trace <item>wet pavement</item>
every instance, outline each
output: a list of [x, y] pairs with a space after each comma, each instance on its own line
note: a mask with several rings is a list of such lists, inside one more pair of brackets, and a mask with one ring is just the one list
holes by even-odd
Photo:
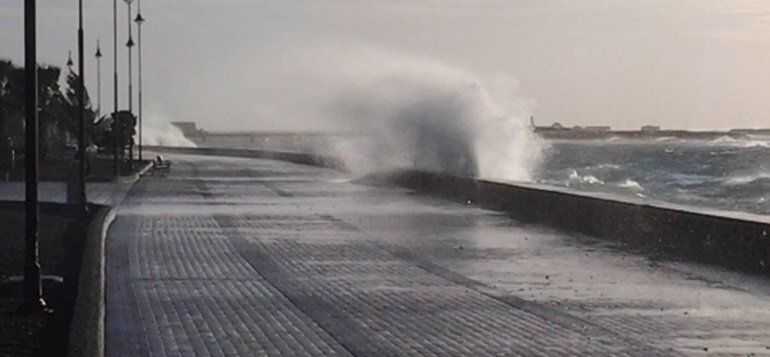
[[146, 176], [138, 182], [122, 205], [107, 237], [107, 352], [108, 356], [277, 355], [656, 355], [703, 354], [770, 355], [770, 281], [690, 264], [656, 261], [591, 238], [564, 235], [542, 227], [523, 225], [498, 213], [418, 195], [411, 191], [358, 185], [347, 176], [331, 170], [267, 160], [175, 155], [171, 172], [165, 177]]

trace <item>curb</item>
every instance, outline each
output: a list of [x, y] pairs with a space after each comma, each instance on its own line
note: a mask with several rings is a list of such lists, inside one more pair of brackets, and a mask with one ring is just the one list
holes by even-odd
[[[116, 217], [116, 212], [119, 202], [114, 206], [90, 205], [97, 210], [88, 228], [78, 281], [78, 294], [76, 299], [71, 323], [67, 356], [80, 356], [101, 357], [105, 356], [105, 316], [106, 312], [105, 299], [105, 268], [106, 260], [105, 256], [106, 236], [109, 228]], [[131, 175], [117, 178], [116, 182], [123, 185], [132, 186], [153, 166], [151, 162], [147, 162], [138, 172]]]
[[140, 170], [133, 174], [126, 176], [119, 176], [114, 180], [120, 184], [133, 184], [137, 181], [148, 171], [152, 168], [153, 164], [152, 162], [146, 162]]
[[104, 356], [105, 350], [105, 238], [109, 227], [116, 217], [115, 208], [108, 206], [91, 206], [99, 208], [88, 228], [79, 279], [78, 293], [75, 303], [71, 326], [67, 356], [90, 356], [99, 357]]

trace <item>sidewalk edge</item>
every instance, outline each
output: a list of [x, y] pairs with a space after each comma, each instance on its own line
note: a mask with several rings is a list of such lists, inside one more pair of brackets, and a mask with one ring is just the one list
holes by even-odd
[[105, 346], [105, 239], [109, 227], [116, 217], [116, 207], [92, 205], [97, 210], [88, 228], [80, 274], [79, 276], [78, 295], [75, 303], [71, 326], [67, 356], [90, 356], [99, 357], [104, 356]]

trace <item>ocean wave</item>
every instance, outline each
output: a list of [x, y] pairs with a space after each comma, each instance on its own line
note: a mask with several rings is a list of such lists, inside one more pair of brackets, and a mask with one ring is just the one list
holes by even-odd
[[568, 185], [577, 184], [600, 185], [604, 185], [605, 182], [592, 175], [585, 175], [581, 176], [576, 170], [572, 170], [568, 178]]
[[630, 189], [636, 191], [644, 191], [644, 189], [641, 185], [640, 183], [631, 179], [626, 179], [626, 180], [618, 184], [618, 186], [623, 188]]
[[736, 147], [743, 148], [770, 148], [770, 140], [764, 140], [764, 138], [756, 137], [749, 137], [746, 139], [742, 139], [729, 136], [723, 136], [709, 142], [710, 144], [720, 146]]
[[601, 164], [594, 166], [599, 169], [608, 169], [617, 170], [621, 169], [621, 167], [620, 165], [612, 164]]
[[739, 185], [744, 185], [756, 183], [765, 181], [770, 182], [770, 172], [761, 172], [759, 173], [743, 175], [735, 175], [727, 178], [722, 182], [726, 185], [732, 186]]

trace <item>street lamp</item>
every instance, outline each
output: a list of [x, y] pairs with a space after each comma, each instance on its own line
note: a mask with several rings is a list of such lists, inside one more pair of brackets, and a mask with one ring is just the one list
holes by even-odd
[[68, 67], [71, 72], [72, 70], [73, 65], [74, 67], [74, 63], [72, 59], [71, 51], [69, 51], [68, 58], [67, 63], [66, 61], [66, 66]]
[[40, 269], [38, 258], [38, 216], [39, 212], [38, 195], [38, 144], [37, 140], [38, 122], [38, 93], [36, 43], [36, 0], [24, 0], [24, 30], [25, 84], [25, 199], [25, 258], [23, 296], [23, 305], [25, 310], [34, 311], [45, 309], [46, 305], [42, 295], [42, 289]]
[[138, 39], [138, 86], [139, 84], [138, 93], [138, 129], [139, 161], [141, 162], [143, 159], [142, 126], [142, 119], [143, 115], [142, 100], [143, 99], [142, 92], [142, 33], [141, 29], [145, 21], [141, 14], [141, 0], [137, 0], [137, 16], [134, 21], [137, 23]]
[[101, 41], [97, 40], [97, 47], [95, 57], [97, 61], [97, 118], [101, 118], [101, 61], [102, 55], [100, 47], [100, 42]]
[[79, 212], [84, 215], [86, 214], [87, 201], [86, 192], [86, 164], [85, 153], [86, 149], [85, 136], [85, 123], [86, 119], [85, 104], [85, 88], [84, 51], [83, 9], [83, 0], [78, 0], [79, 25], [78, 30], [78, 65], [79, 69], [78, 84], [79, 94], [78, 98], [79, 102], [79, 126], [78, 145], [77, 160], [79, 165], [78, 170], [78, 184], [77, 188]]
[[[128, 12], [127, 22], [128, 24], [128, 40], [126, 46], [128, 49], [128, 82], [129, 80], [128, 89], [128, 103], [129, 101], [128, 111], [133, 115], [133, 88], [132, 65], [132, 49], [135, 44], [133, 40], [132, 33], [132, 18], [131, 5], [134, 0], [123, 0], [127, 4]], [[133, 161], [133, 145], [129, 145], [129, 161]]]
[[[114, 77], [113, 81], [114, 93], [114, 109], [113, 114], [119, 112], [119, 98], [118, 75], [118, 65], [117, 58], [118, 54], [117, 33], [117, 0], [113, 0], [113, 61]], [[119, 158], [118, 144], [117, 146], [118, 134], [113, 130], [113, 142], [115, 143], [113, 152], [114, 158], [113, 165], [114, 163], [114, 173], [116, 180], [120, 173]], [[114, 121], [114, 114], [113, 119]]]

